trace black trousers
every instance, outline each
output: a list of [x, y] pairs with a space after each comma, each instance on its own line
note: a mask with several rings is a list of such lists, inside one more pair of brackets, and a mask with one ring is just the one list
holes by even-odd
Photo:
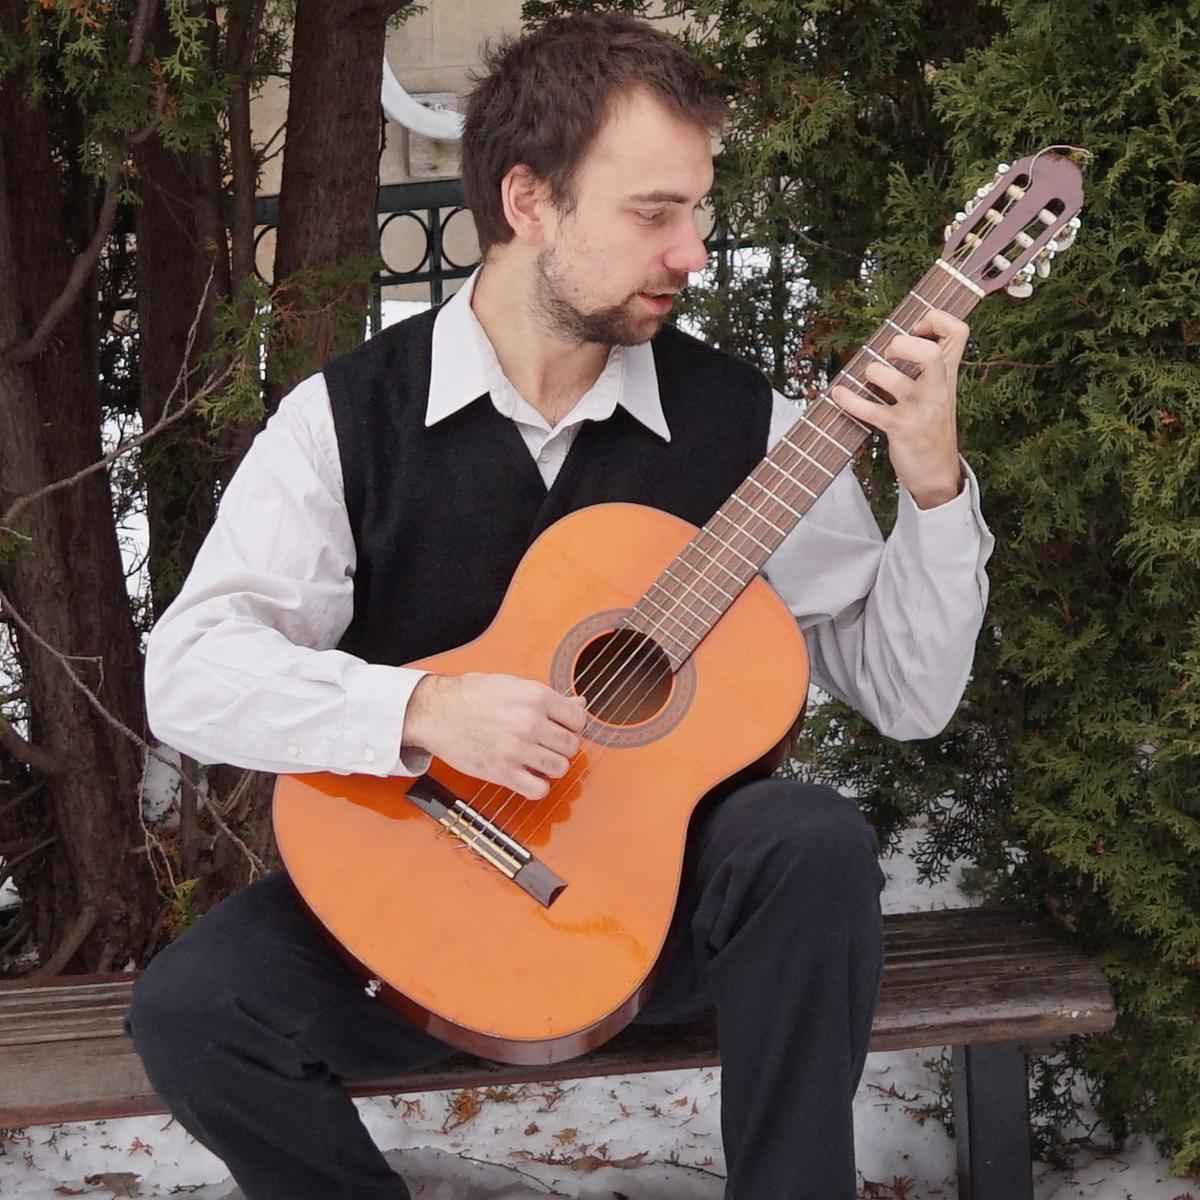
[[[666, 947], [666, 970], [639, 1021], [669, 1024], [715, 1006], [722, 1057], [722, 1129], [728, 1175], [727, 1196], [742, 1200], [853, 1200], [856, 1193], [851, 1102], [864, 1065], [881, 969], [880, 871], [875, 836], [853, 802], [828, 789], [766, 779], [705, 802], [692, 823], [679, 904]], [[258, 881], [218, 906], [155, 958], [135, 988], [128, 1027], [153, 1084], [183, 1126], [226, 1163], [248, 1200], [406, 1200], [410, 1193], [368, 1136], [340, 1080], [396, 1073], [443, 1058], [451, 1051], [368, 997], [315, 928], [285, 875]]]

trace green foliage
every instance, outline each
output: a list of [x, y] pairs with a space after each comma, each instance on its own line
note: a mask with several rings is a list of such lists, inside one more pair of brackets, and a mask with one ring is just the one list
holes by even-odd
[[99, 177], [104, 174], [110, 155], [153, 120], [167, 145], [182, 150], [210, 142], [227, 93], [225, 80], [212, 66], [207, 41], [209, 25], [206, 15], [196, 15], [187, 0], [162, 0], [175, 46], [169, 54], [143, 53], [139, 62], [129, 64], [134, 5], [132, 1], [104, 3], [92, 0], [29, 0], [22, 31], [0, 38], [0, 78], [20, 65], [30, 69], [30, 100], [70, 105], [83, 125], [80, 141], [84, 165]]
[[960, 395], [964, 446], [983, 487], [985, 512], [997, 539], [989, 612], [967, 698], [944, 736], [895, 749], [845, 709], [833, 708], [809, 729], [809, 757], [815, 772], [857, 789], [892, 821], [922, 811], [933, 819], [925, 866], [932, 872], [965, 849], [982, 865], [989, 893], [1049, 911], [1106, 957], [1122, 1010], [1115, 1035], [1090, 1042], [1085, 1061], [1097, 1080], [1102, 1113], [1113, 1131], [1149, 1130], [1173, 1150], [1179, 1171], [1200, 1169], [1200, 765], [1200, 472], [1200, 290], [1200, 124], [1196, 116], [1200, 3], [1040, 5], [1014, 0], [1004, 5], [1009, 31], [938, 74], [938, 104], [954, 165], [948, 187], [929, 174], [893, 173], [887, 204], [889, 234], [875, 245], [876, 269], [865, 283], [829, 300], [839, 338], [853, 341], [888, 310], [928, 260], [932, 232], [996, 163], [1056, 142], [1092, 150], [1083, 236], [1027, 306], [991, 301], [977, 311]]

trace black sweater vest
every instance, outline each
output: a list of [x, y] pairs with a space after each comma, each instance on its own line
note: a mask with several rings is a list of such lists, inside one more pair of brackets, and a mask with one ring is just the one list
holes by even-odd
[[357, 552], [353, 618], [338, 647], [371, 662], [398, 665], [452, 648], [479, 635], [493, 619], [522, 555], [542, 530], [571, 511], [599, 502], [626, 501], [657, 507], [701, 526], [714, 513], [766, 453], [771, 410], [770, 386], [757, 370], [668, 326], [654, 339], [653, 350], [663, 409], [672, 437], [667, 443], [618, 406], [610, 420], [585, 422], [549, 492], [514, 423], [500, 415], [485, 395], [429, 428], [424, 425], [430, 380], [434, 310], [393, 326], [325, 367], [344, 480], [345, 499]]

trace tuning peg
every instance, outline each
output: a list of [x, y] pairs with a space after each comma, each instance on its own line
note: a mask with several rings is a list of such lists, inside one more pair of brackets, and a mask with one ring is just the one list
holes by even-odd
[[1066, 223], [1055, 235], [1053, 241], [1049, 244], [1054, 245], [1059, 252], [1065, 251], [1071, 247], [1076, 239], [1080, 227], [1080, 223], [1077, 218], [1073, 218], [1070, 222]]
[[1027, 279], [1023, 277], [1018, 277], [1018, 279], [1008, 285], [1005, 290], [1010, 295], [1017, 299], [1025, 299], [1031, 296], [1033, 292], [1033, 284]]

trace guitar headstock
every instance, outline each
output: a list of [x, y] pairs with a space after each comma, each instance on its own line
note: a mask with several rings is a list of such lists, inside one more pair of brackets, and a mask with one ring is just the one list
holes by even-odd
[[1081, 224], [1077, 215], [1082, 206], [1082, 171], [1064, 147], [1051, 147], [1011, 164], [1000, 164], [991, 183], [980, 188], [946, 228], [942, 259], [987, 295], [1002, 288], [1019, 299], [1031, 295], [1034, 278], [1047, 276], [1052, 259], [1071, 245]]

